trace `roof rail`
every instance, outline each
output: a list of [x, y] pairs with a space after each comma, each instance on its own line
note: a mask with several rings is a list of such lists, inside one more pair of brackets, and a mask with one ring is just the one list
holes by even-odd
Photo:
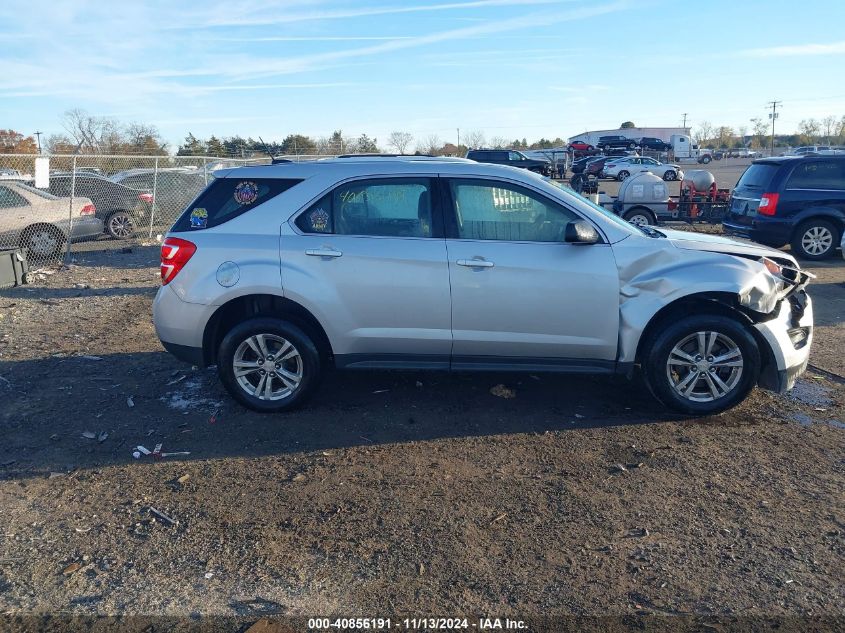
[[368, 157], [366, 158], [377, 157], [389, 158], [410, 157], [418, 158], [421, 157], [426, 157], [433, 158], [434, 156], [427, 154], [398, 154], [394, 153], [390, 154], [378, 153], [362, 153], [358, 154], [345, 154], [335, 157], [341, 159]]

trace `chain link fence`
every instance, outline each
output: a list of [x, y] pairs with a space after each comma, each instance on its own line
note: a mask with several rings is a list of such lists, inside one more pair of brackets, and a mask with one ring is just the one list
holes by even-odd
[[[123, 242], [127, 245], [153, 240], [168, 229], [191, 201], [213, 179], [215, 170], [248, 165], [269, 164], [270, 158], [232, 159], [199, 156], [61, 155], [0, 154], [0, 250], [22, 248], [27, 250], [31, 267], [54, 265], [67, 261], [74, 252], [116, 248]], [[298, 162], [327, 156], [296, 155], [282, 158]]]

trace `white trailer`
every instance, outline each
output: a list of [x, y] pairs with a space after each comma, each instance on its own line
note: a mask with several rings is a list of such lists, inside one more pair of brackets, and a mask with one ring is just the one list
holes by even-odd
[[703, 149], [696, 145], [688, 135], [682, 134], [673, 134], [669, 140], [674, 161], [680, 163], [695, 163], [708, 164], [713, 159], [711, 150]]

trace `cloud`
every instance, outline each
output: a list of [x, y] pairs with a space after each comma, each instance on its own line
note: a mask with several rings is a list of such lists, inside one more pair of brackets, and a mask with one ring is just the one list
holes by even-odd
[[783, 57], [813, 56], [824, 55], [840, 55], [845, 54], [845, 41], [823, 44], [810, 44], [792, 45], [749, 49], [739, 52], [738, 54], [745, 57], [760, 58]]

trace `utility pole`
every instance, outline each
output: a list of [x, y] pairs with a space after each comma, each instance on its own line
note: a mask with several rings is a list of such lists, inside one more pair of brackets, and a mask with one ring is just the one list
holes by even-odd
[[682, 126], [685, 130], [686, 128], [686, 124], [688, 113], [683, 113], [683, 124]]
[[459, 149], [460, 147], [460, 128], [457, 128], [457, 145]]
[[774, 155], [774, 140], [775, 120], [778, 118], [777, 107], [781, 105], [783, 101], [773, 101], [768, 103], [772, 108], [772, 112], [768, 114], [772, 122], [771, 143], [771, 155]]
[[41, 154], [42, 152], [40, 137], [42, 135], [42, 131], [37, 131], [33, 133], [35, 135], [37, 139], [38, 153]]

